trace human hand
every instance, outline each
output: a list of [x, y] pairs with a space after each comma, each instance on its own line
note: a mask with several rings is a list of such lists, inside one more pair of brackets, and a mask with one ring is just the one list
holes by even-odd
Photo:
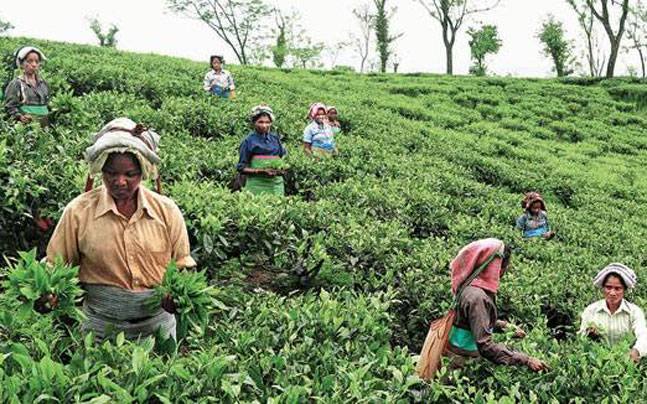
[[35, 301], [33, 305], [34, 310], [41, 314], [46, 314], [52, 311], [58, 307], [58, 298], [55, 294], [51, 293], [46, 293], [48, 294], [43, 294], [40, 298]]
[[630, 350], [629, 355], [630, 357], [635, 363], [639, 363], [641, 358], [640, 355], [640, 354], [637, 349], [634, 348]]
[[590, 339], [597, 342], [597, 341], [601, 340], [602, 336], [602, 335], [597, 328], [593, 326], [589, 326], [586, 330], [585, 333]]
[[177, 312], [177, 308], [172, 296], [170, 294], [166, 294], [162, 299], [161, 304], [162, 308], [169, 313], [174, 314]]
[[535, 372], [547, 371], [550, 370], [549, 366], [544, 362], [537, 358], [531, 357], [529, 357], [527, 362], [526, 365], [529, 369]]
[[520, 327], [516, 326], [512, 326], [515, 328], [514, 335], [514, 337], [517, 338], [521, 339], [526, 337], [527, 335], [525, 331]]
[[31, 115], [25, 114], [19, 116], [19, 121], [24, 124], [30, 123], [32, 120], [32, 119]]
[[554, 231], [550, 231], [544, 234], [543, 233], [543, 238], [547, 240], [548, 240], [552, 239], [555, 235], [555, 233]]

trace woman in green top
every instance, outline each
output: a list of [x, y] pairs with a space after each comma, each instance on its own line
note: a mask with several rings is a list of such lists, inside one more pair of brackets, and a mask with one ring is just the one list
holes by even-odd
[[284, 184], [283, 177], [285, 170], [282, 158], [288, 153], [282, 143], [280, 137], [275, 133], [271, 132], [271, 126], [274, 120], [273, 110], [268, 106], [263, 104], [252, 109], [250, 120], [255, 129], [241, 142], [239, 153], [239, 161], [237, 167], [238, 173], [247, 176], [245, 189], [255, 194], [267, 194], [284, 195]]
[[42, 63], [46, 59], [43, 53], [38, 48], [30, 46], [20, 48], [16, 53], [15, 62], [17, 67], [21, 69], [21, 75], [10, 82], [5, 90], [5, 111], [15, 120], [25, 124], [34, 121], [39, 121], [43, 126], [48, 124], [47, 118], [49, 111], [47, 106], [50, 96], [50, 92], [48, 84], [40, 77], [39, 70]]

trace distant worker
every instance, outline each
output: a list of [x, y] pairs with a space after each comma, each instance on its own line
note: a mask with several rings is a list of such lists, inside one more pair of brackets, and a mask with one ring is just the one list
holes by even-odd
[[555, 232], [551, 230], [546, 211], [546, 205], [541, 195], [536, 192], [529, 192], [524, 195], [524, 199], [522, 201], [522, 207], [525, 213], [516, 220], [516, 227], [521, 230], [524, 238], [542, 237], [547, 240], [553, 238], [555, 234]]
[[547, 365], [538, 359], [510, 349], [494, 341], [492, 336], [493, 330], [513, 327], [518, 337], [526, 336], [522, 330], [498, 319], [495, 299], [499, 286], [500, 279], [509, 267], [511, 256], [511, 248], [498, 239], [490, 238], [473, 242], [462, 248], [450, 264], [451, 272], [451, 286], [456, 302], [456, 318], [450, 333], [447, 354], [455, 367], [461, 367], [469, 358], [482, 357], [497, 364], [510, 365], [525, 365], [533, 371], [540, 371], [548, 369]]
[[15, 61], [16, 67], [20, 68], [22, 73], [8, 84], [4, 92], [5, 102], [5, 109], [9, 116], [16, 121], [26, 124], [35, 121], [39, 122], [43, 126], [48, 125], [48, 105], [50, 97], [50, 90], [48, 84], [40, 75], [40, 68], [46, 58], [42, 51], [35, 47], [27, 46], [19, 49], [15, 55]]
[[286, 172], [281, 158], [288, 154], [278, 135], [270, 130], [275, 118], [272, 110], [267, 104], [262, 104], [253, 108], [249, 118], [254, 130], [240, 143], [239, 154], [239, 161], [237, 165], [238, 172], [246, 177], [246, 182], [244, 188], [254, 194], [265, 194], [284, 195], [284, 181], [283, 176]]
[[611, 345], [629, 337], [635, 339], [635, 343], [628, 354], [634, 362], [639, 362], [641, 358], [647, 355], [647, 329], [644, 312], [636, 305], [625, 300], [624, 296], [626, 291], [635, 287], [637, 280], [635, 272], [623, 264], [613, 263], [600, 270], [593, 281], [594, 285], [602, 290], [604, 298], [589, 305], [581, 315], [581, 324], [579, 333], [597, 340], [600, 339]]
[[233, 78], [230, 72], [223, 69], [224, 61], [223, 56], [217, 55], [210, 56], [210, 62], [211, 70], [205, 74], [203, 88], [207, 92], [215, 95], [221, 98], [235, 98], [235, 86]]
[[331, 126], [327, 122], [327, 109], [325, 105], [320, 103], [315, 103], [310, 106], [307, 118], [310, 122], [304, 130], [303, 140], [304, 148], [307, 154], [313, 155], [317, 157], [327, 157], [337, 153], [337, 150], [334, 138], [334, 133]]
[[338, 119], [338, 111], [336, 107], [334, 106], [329, 106], [327, 112], [327, 122], [331, 127], [334, 135], [336, 136], [340, 134], [341, 132], [341, 127], [340, 123]]

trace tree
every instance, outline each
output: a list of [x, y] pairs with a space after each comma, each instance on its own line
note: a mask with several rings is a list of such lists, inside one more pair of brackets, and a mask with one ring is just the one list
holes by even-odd
[[0, 34], [2, 34], [9, 31], [15, 27], [10, 23], [11, 22], [5, 21], [0, 18]]
[[376, 10], [374, 17], [374, 27], [376, 35], [377, 45], [377, 49], [380, 59], [380, 70], [382, 73], [386, 72], [387, 63], [392, 51], [391, 46], [392, 43], [404, 34], [391, 35], [389, 31], [389, 22], [396, 10], [396, 8], [392, 8], [391, 10], [387, 10], [386, 5], [386, 0], [373, 0]]
[[292, 60], [292, 65], [294, 66], [298, 65], [305, 69], [311, 67], [321, 67], [320, 60], [321, 54], [325, 46], [322, 42], [313, 42], [311, 38], [306, 33], [302, 28], [294, 37], [289, 48], [289, 54]]
[[453, 74], [453, 47], [455, 43], [457, 33], [463, 25], [465, 18], [471, 15], [491, 10], [499, 4], [501, 0], [490, 0], [485, 6], [479, 7], [472, 4], [479, 0], [415, 0], [425, 8], [429, 15], [441, 25], [444, 45], [446, 52], [446, 74]]
[[284, 16], [280, 10], [274, 10], [276, 26], [275, 32], [276, 40], [275, 45], [271, 48], [272, 58], [274, 65], [279, 68], [283, 67], [289, 52], [288, 37], [288, 31], [289, 31], [291, 22], [289, 17]]
[[646, 63], [645, 58], [647, 51], [647, 11], [643, 6], [639, 4], [631, 11], [626, 30], [628, 38], [632, 43], [624, 49], [628, 52], [635, 49], [638, 54], [641, 66], [642, 78], [646, 78]]
[[467, 32], [471, 39], [470, 38], [469, 44], [471, 52], [471, 56], [474, 60], [474, 65], [470, 69], [470, 73], [479, 76], [485, 76], [488, 67], [485, 64], [485, 57], [489, 54], [496, 54], [500, 49], [502, 45], [502, 41], [498, 36], [498, 30], [496, 26], [492, 25], [483, 25], [480, 29], [470, 28]]
[[105, 34], [101, 24], [97, 18], [90, 19], [90, 28], [95, 34], [98, 40], [101, 47], [108, 47], [115, 48], [117, 44], [116, 34], [118, 33], [119, 29], [115, 24], [111, 24], [111, 25]]
[[566, 0], [571, 6], [577, 15], [579, 24], [583, 31], [585, 36], [586, 46], [586, 58], [589, 69], [589, 73], [591, 77], [597, 77], [601, 76], [606, 62], [606, 56], [602, 53], [598, 39], [597, 31], [594, 24], [596, 20], [590, 8], [586, 6], [585, 1], [587, 0]]
[[[621, 44], [622, 38], [625, 32], [625, 27], [630, 8], [630, 0], [584, 0], [584, 4], [598, 21], [602, 24], [609, 40], [610, 50], [605, 77], [610, 78], [614, 76], [615, 67]], [[617, 27], [614, 30], [613, 23], [617, 21]]]
[[573, 62], [573, 56], [572, 43], [567, 40], [565, 36], [565, 32], [562, 23], [555, 20], [553, 16], [549, 16], [547, 20], [543, 22], [541, 30], [537, 36], [544, 45], [543, 53], [551, 58], [554, 64], [554, 70], [559, 78], [570, 74], [574, 71], [568, 68], [568, 64]]
[[325, 52], [329, 59], [330, 63], [331, 69], [335, 67], [339, 58], [339, 57], [345, 50], [353, 44], [347, 40], [346, 41], [342, 40], [343, 41], [338, 41], [329, 46], [325, 48]]
[[372, 13], [369, 4], [364, 3], [357, 8], [353, 9], [353, 14], [356, 18], [360, 31], [359, 35], [352, 35], [352, 41], [354, 48], [360, 57], [360, 72], [363, 73], [365, 69], [366, 63], [370, 52], [371, 38], [371, 34], [373, 29], [375, 16]]
[[249, 64], [254, 58], [252, 54], [262, 49], [262, 43], [266, 27], [264, 22], [272, 13], [272, 9], [260, 0], [166, 0], [169, 9], [174, 12], [205, 23], [231, 48], [240, 63], [244, 65]]

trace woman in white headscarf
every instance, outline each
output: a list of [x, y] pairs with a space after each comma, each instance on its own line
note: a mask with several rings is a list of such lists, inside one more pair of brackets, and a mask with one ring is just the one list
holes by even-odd
[[79, 279], [86, 292], [83, 308], [87, 318], [83, 325], [84, 331], [90, 331], [100, 339], [119, 332], [132, 339], [151, 335], [160, 330], [162, 335], [175, 337], [176, 322], [173, 314], [175, 307], [172, 297], [167, 296], [158, 308], [147, 304], [153, 293], [152, 289], [161, 283], [169, 263], [175, 261], [179, 269], [197, 265], [190, 255], [189, 239], [182, 213], [172, 200], [159, 194], [151, 191], [141, 184], [142, 179], [158, 177], [156, 166], [160, 161], [157, 153], [160, 136], [127, 118], [117, 118], [106, 125], [94, 136], [92, 145], [86, 149], [85, 156], [90, 168], [90, 178], [96, 173], [102, 175], [103, 185], [93, 189], [91, 179], [86, 185], [86, 192], [72, 200], [66, 207], [47, 247], [47, 260], [52, 263], [59, 256], [67, 263], [79, 266]]
[[5, 92], [5, 111], [15, 120], [22, 123], [27, 123], [37, 120], [43, 125], [47, 125], [47, 117], [49, 113], [48, 106], [50, 95], [49, 87], [46, 81], [42, 79], [39, 73], [40, 68], [43, 62], [46, 58], [42, 51], [35, 47], [27, 46], [19, 49], [15, 55], [15, 66], [21, 69], [21, 74], [7, 85]]
[[637, 306], [625, 300], [624, 296], [627, 289], [633, 289], [637, 281], [637, 277], [634, 271], [621, 263], [612, 263], [600, 271], [594, 279], [593, 284], [603, 290], [604, 298], [589, 305], [582, 314], [582, 319], [579, 334], [587, 335], [595, 339], [602, 339], [610, 344], [614, 344], [630, 336], [634, 337], [636, 341], [629, 354], [635, 362], [639, 362], [640, 358], [647, 355], [647, 328], [643, 311]]

